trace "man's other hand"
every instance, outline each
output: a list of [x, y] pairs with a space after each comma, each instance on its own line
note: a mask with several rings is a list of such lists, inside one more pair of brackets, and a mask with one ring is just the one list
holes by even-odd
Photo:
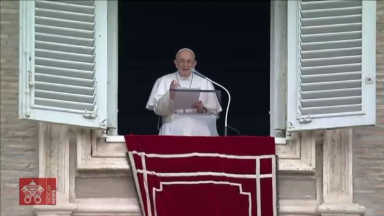
[[202, 112], [204, 109], [204, 107], [202, 101], [199, 101], [193, 105], [193, 108], [197, 109], [198, 112]]

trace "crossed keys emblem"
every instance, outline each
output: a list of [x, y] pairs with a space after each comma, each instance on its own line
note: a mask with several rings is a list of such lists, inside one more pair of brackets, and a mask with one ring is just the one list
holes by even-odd
[[28, 204], [31, 203], [32, 199], [33, 197], [35, 202], [35, 203], [39, 203], [42, 201], [40, 195], [41, 197], [41, 194], [44, 190], [42, 186], [38, 185], [32, 180], [30, 184], [29, 185], [25, 185], [21, 190], [24, 194], [25, 195], [24, 202]]

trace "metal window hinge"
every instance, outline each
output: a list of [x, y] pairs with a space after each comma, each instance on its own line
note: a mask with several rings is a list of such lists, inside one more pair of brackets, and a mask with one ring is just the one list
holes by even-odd
[[28, 82], [29, 86], [33, 86], [34, 85], [33, 78], [33, 74], [31, 70], [28, 70]]
[[100, 121], [100, 126], [102, 127], [106, 127], [107, 125], [107, 119], [104, 119]]
[[299, 119], [299, 123], [305, 124], [308, 123], [312, 122], [311, 116], [309, 115], [303, 115], [305, 116], [300, 116]]
[[373, 84], [375, 82], [375, 78], [372, 76], [368, 75], [368, 77], [367, 75], [365, 80], [366, 84]]
[[85, 110], [83, 116], [85, 118], [93, 119], [97, 117], [97, 116], [96, 112], [92, 111]]

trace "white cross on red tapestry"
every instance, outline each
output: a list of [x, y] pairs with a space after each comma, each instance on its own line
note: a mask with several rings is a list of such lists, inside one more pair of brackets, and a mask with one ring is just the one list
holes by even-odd
[[166, 136], [133, 136], [125, 136], [127, 145], [130, 167], [134, 177], [141, 208], [144, 216], [241, 216], [276, 216], [276, 167], [274, 138], [270, 137], [188, 137]]

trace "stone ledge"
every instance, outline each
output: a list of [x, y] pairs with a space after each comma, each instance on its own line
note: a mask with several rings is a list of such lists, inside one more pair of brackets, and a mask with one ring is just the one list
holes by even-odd
[[[36, 216], [109, 216], [112, 214], [116, 216], [141, 216], [141, 212], [137, 204], [129, 203], [128, 202], [113, 204], [110, 203], [104, 204], [92, 202], [84, 202], [85, 200], [80, 203], [71, 203], [62, 205], [50, 206], [34, 206], [34, 211]], [[312, 202], [305, 201], [307, 202], [299, 202], [295, 205], [282, 202], [278, 208], [278, 213], [284, 215], [299, 215], [306, 216], [304, 215], [313, 216], [317, 215], [326, 216], [360, 216], [365, 214], [365, 207], [355, 204], [327, 204], [317, 205]]]
[[46, 206], [33, 206], [33, 211], [36, 216], [108, 216], [112, 215], [117, 216], [141, 216], [141, 212], [138, 205], [126, 204], [107, 204], [85, 203], [69, 203], [69, 204]]
[[116, 213], [134, 215], [141, 215], [141, 210], [140, 210], [138, 205], [134, 205], [130, 204], [131, 205], [119, 204], [101, 204], [103, 205], [89, 204], [83, 203], [81, 204], [79, 203], [76, 210], [75, 214], [82, 213], [111, 213], [115, 214]]
[[71, 216], [72, 213], [75, 209], [76, 211], [77, 205], [74, 203], [66, 203], [68, 204], [56, 205], [37, 205], [33, 206], [33, 209], [34, 215], [39, 216]]
[[318, 206], [318, 210], [321, 215], [322, 216], [331, 216], [335, 215], [340, 216], [357, 216], [364, 215], [366, 210], [366, 208], [357, 204], [343, 203], [337, 203], [339, 204], [334, 203], [330, 204], [324, 203], [323, 204]]
[[292, 206], [286, 205], [288, 206], [280, 206], [278, 207], [278, 211], [279, 215], [296, 215], [305, 216], [303, 215], [313, 216], [318, 215], [318, 206], [316, 205], [310, 205], [306, 206], [298, 205], [290, 205]]

